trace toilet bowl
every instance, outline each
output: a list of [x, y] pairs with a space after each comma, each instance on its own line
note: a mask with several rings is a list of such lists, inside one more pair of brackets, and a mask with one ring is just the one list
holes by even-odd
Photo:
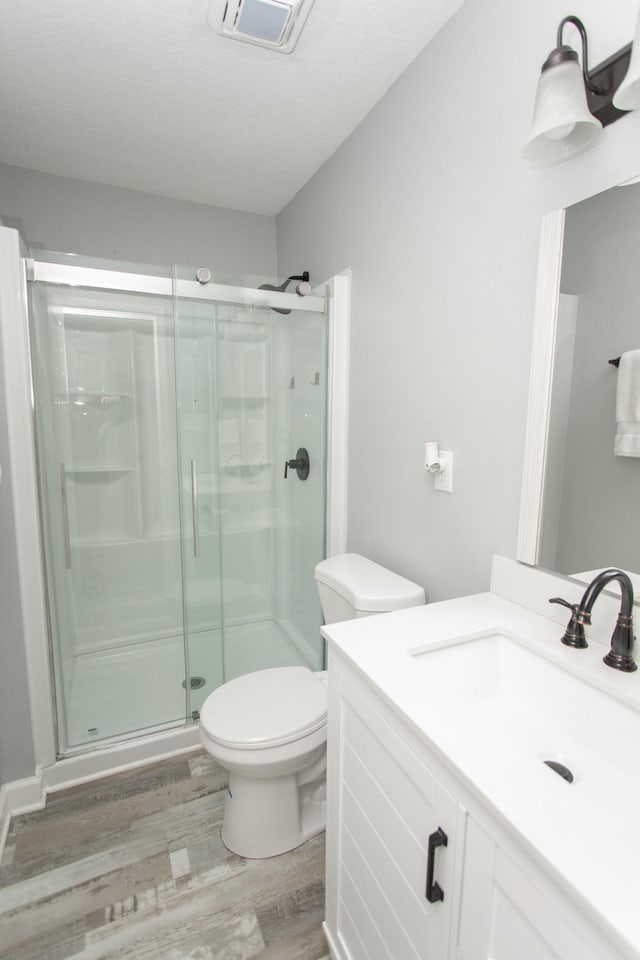
[[200, 739], [206, 749], [230, 773], [221, 839], [231, 851], [248, 858], [265, 858], [291, 850], [324, 829], [325, 817], [326, 733], [327, 696], [325, 673], [314, 673], [305, 667], [294, 666], [269, 669], [245, 675], [224, 684], [208, 697], [200, 712]]
[[[200, 710], [199, 736], [204, 747], [229, 773], [229, 786], [222, 829], [222, 840], [232, 852], [247, 858], [264, 858], [287, 852], [325, 829], [327, 673], [315, 673], [303, 666], [287, 666], [258, 671], [227, 682], [210, 694]], [[345, 554], [318, 563], [315, 573], [325, 620], [329, 623], [425, 603], [424, 589], [356, 554]]]

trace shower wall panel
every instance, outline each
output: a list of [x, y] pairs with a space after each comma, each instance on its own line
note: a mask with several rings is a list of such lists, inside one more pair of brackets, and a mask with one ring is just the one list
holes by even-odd
[[272, 619], [273, 614], [272, 514], [273, 466], [271, 452], [272, 420], [273, 416], [270, 378], [272, 346], [269, 319], [262, 316], [263, 311], [220, 307], [217, 336], [219, 463], [219, 478], [221, 525], [223, 533], [223, 599], [226, 622], [235, 623]]
[[[314, 669], [321, 669], [323, 661], [322, 647], [315, 642], [315, 626], [322, 618], [313, 575], [314, 566], [324, 554], [324, 510], [317, 507], [325, 502], [326, 480], [326, 400], [327, 350], [325, 317], [294, 312], [275, 321], [273, 330], [274, 348], [273, 384], [274, 418], [280, 428], [273, 435], [273, 456], [275, 464], [274, 509], [274, 566], [278, 573], [275, 582], [275, 616]], [[300, 482], [295, 471], [289, 471], [287, 480], [283, 479], [284, 461], [295, 457], [300, 446], [308, 451], [310, 462], [309, 477]]]

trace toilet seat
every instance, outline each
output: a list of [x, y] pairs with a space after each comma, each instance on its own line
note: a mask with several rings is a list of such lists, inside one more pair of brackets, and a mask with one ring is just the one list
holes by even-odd
[[211, 740], [225, 747], [241, 750], [268, 748], [293, 742], [319, 730], [326, 724], [327, 710], [327, 690], [321, 679], [306, 667], [279, 667], [243, 675], [222, 685], [207, 698], [200, 711], [200, 724]]

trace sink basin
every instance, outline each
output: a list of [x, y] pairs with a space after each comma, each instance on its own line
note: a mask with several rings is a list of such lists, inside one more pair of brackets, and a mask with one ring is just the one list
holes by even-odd
[[[604, 802], [615, 786], [640, 798], [640, 712], [541, 655], [510, 633], [499, 630], [469, 638], [465, 637], [431, 649], [408, 651], [420, 672], [420, 683], [425, 695], [442, 704], [442, 709], [456, 725], [467, 724], [470, 738], [491, 738], [491, 754], [502, 747], [505, 764], [514, 750], [540, 762], [550, 760], [567, 766], [575, 779], [565, 787]], [[547, 767], [549, 778], [556, 775]]]

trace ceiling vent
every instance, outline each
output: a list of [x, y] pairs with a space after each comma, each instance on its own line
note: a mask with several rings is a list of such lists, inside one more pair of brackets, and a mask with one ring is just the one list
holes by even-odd
[[208, 12], [208, 24], [220, 34], [225, 37], [263, 46], [282, 53], [290, 53], [294, 48], [313, 4], [314, 0], [211, 0]]

